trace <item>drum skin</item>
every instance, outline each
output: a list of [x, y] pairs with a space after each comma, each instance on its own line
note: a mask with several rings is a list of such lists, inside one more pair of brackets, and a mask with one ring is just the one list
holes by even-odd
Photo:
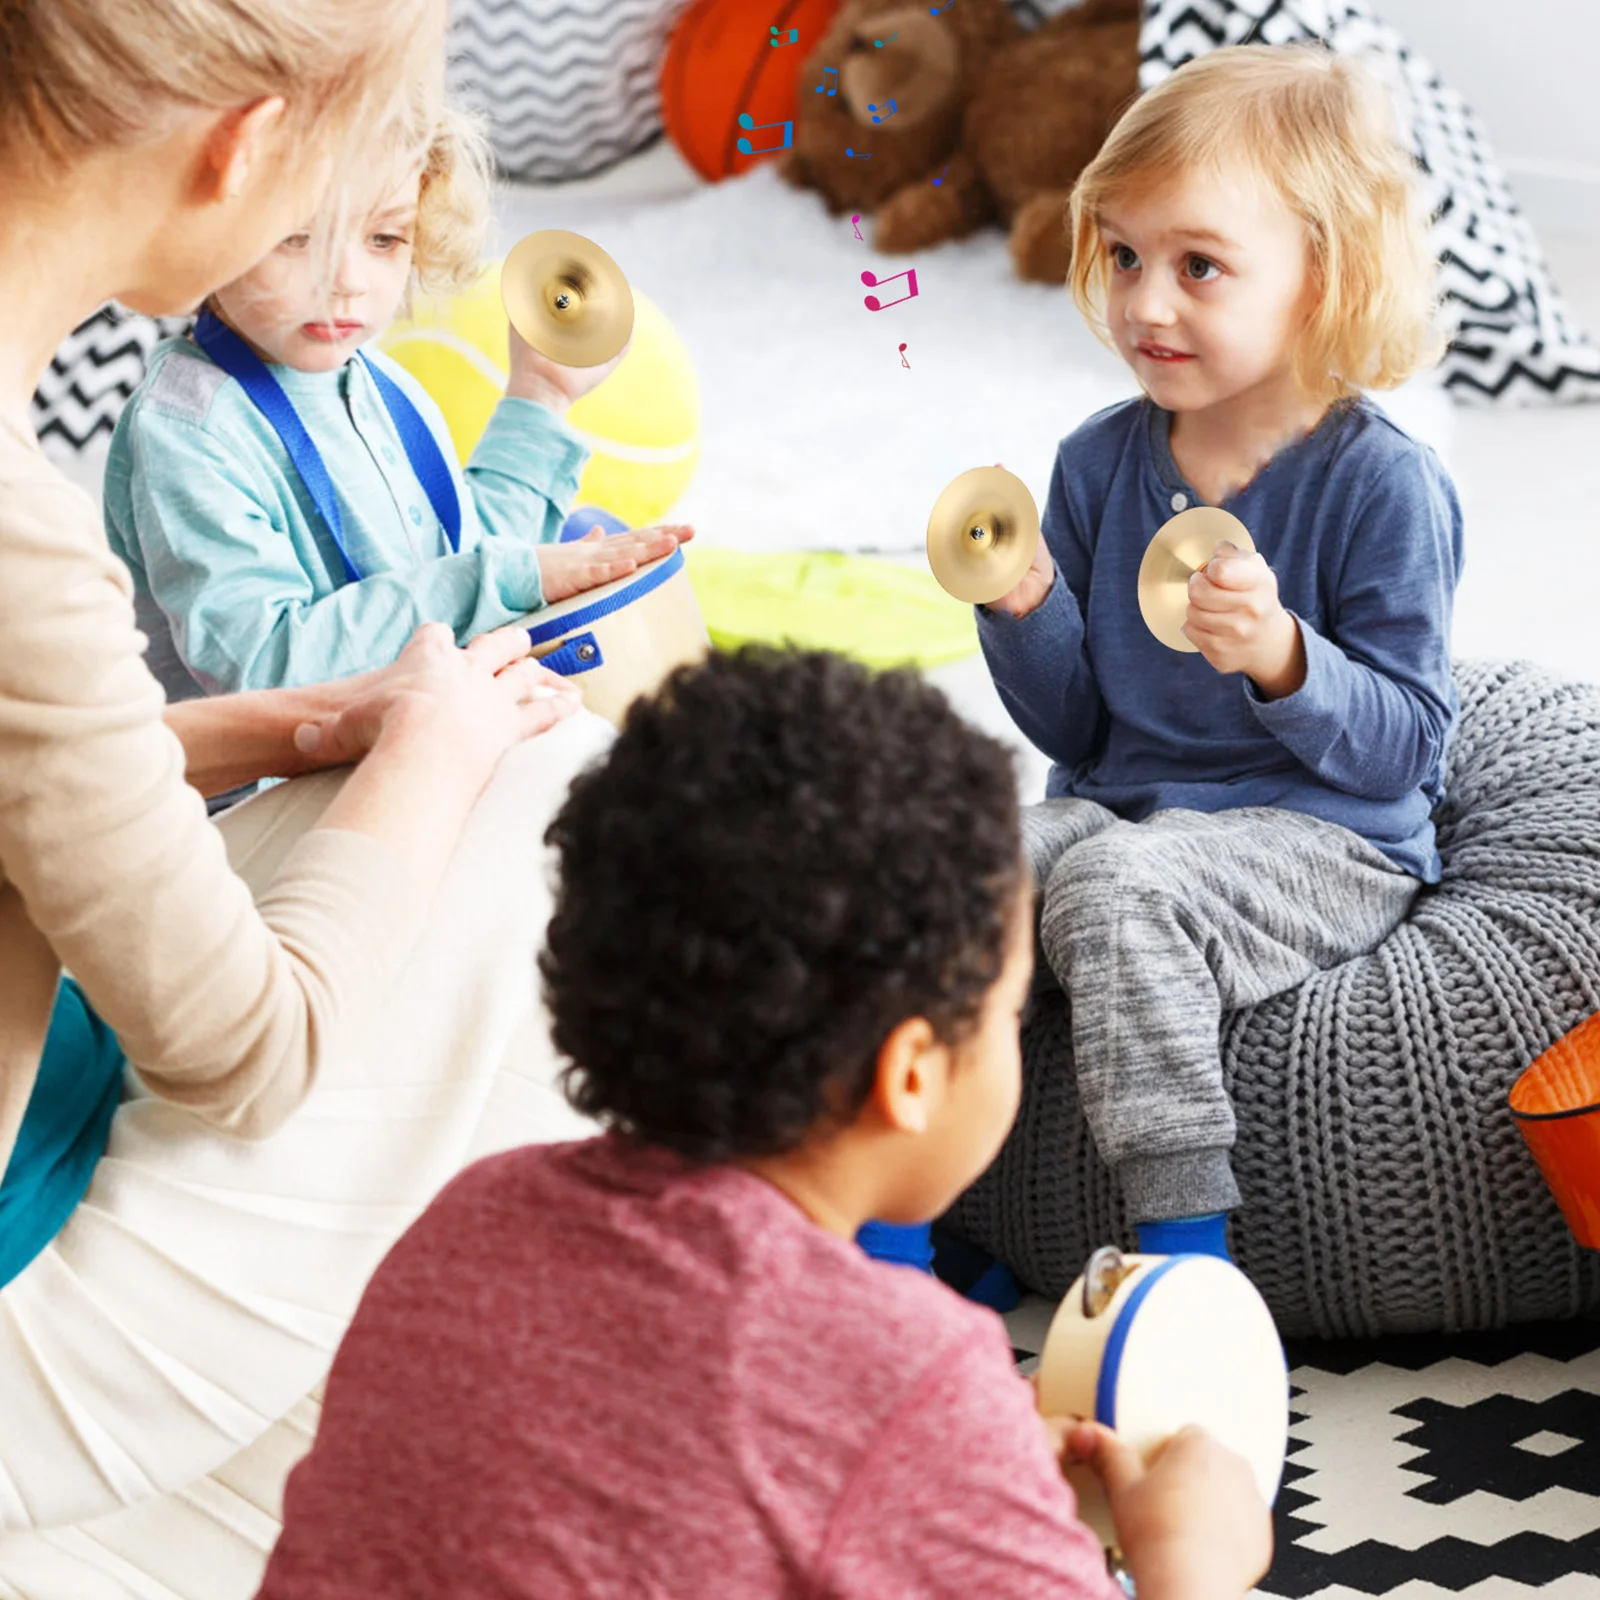
[[[1289, 1391], [1285, 1353], [1269, 1310], [1250, 1281], [1232, 1264], [1207, 1255], [1128, 1256], [1122, 1259], [1134, 1269], [1099, 1316], [1085, 1316], [1082, 1277], [1069, 1290], [1050, 1327], [1040, 1361], [1038, 1387], [1041, 1413], [1094, 1419], [1109, 1425], [1145, 1458], [1184, 1426], [1196, 1423], [1248, 1461], [1264, 1500], [1271, 1504], [1279, 1488], [1287, 1448]], [[1110, 1550], [1117, 1545], [1110, 1512], [1098, 1481], [1083, 1467], [1066, 1469], [1079, 1503], [1079, 1514]]]

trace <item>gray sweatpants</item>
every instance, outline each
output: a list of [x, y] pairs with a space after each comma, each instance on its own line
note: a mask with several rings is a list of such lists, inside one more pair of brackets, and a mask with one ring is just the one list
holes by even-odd
[[1311, 975], [1373, 948], [1403, 919], [1421, 885], [1360, 836], [1341, 826], [1281, 808], [1251, 807], [1212, 813], [1166, 809], [1135, 825], [1092, 802], [1066, 797], [1023, 809], [1024, 839], [1039, 889], [1039, 959], [1069, 995], [1079, 1096], [1098, 1150], [1118, 1178], [1131, 1219], [1145, 1221], [1233, 1209], [1240, 1199], [1229, 1161], [1236, 1125], [1221, 1073], [1220, 1034], [1222, 1015], [1294, 987]]

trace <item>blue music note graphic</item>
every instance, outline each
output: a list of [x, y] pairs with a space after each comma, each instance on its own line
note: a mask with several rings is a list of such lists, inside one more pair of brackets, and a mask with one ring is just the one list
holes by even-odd
[[882, 303], [875, 294], [864, 296], [865, 307], [870, 311], [877, 312], [915, 297], [919, 294], [915, 268], [907, 271], [889, 278], [880, 280], [871, 270], [861, 272], [861, 281], [869, 287], [877, 288], [893, 282], [903, 277], [909, 279], [909, 292], [898, 299]]
[[948, 163], [942, 174], [938, 177], [932, 180], [933, 186], [941, 186], [945, 176], [950, 168]]
[[858, 154], [851, 148], [847, 146], [847, 157], [863, 159], [870, 159], [871, 152]]
[[876, 114], [879, 108], [875, 105], [869, 103], [869, 111], [873, 113], [872, 120], [874, 124], [879, 124], [895, 114], [898, 108], [896, 102], [891, 98], [887, 103], [887, 109], [881, 118]]
[[887, 42], [891, 42], [897, 36], [898, 30], [896, 30], [889, 35], [887, 40], [875, 39], [874, 43], [876, 48], [882, 48]]
[[954, 0], [947, 0], [944, 5], [936, 8], [930, 7], [930, 15], [935, 16], [941, 15], [945, 11], [954, 3]]
[[789, 29], [789, 37], [786, 41], [779, 38], [779, 28], [773, 24], [770, 29], [772, 37], [770, 42], [773, 48], [778, 48], [798, 41], [798, 29]]
[[[826, 66], [823, 70], [823, 82], [815, 87], [815, 92], [822, 93], [826, 90], [827, 97], [834, 97], [837, 93], [838, 70]], [[830, 74], [835, 78], [835, 84], [834, 88], [827, 88], [827, 79]]]
[[755, 149], [749, 139], [741, 137], [736, 140], [736, 146], [740, 153], [747, 155], [759, 154], [788, 149], [792, 147], [793, 120], [778, 123], [757, 125], [749, 113], [741, 113], [737, 119], [738, 125], [751, 132], [779, 127], [783, 128], [783, 141], [781, 145]]

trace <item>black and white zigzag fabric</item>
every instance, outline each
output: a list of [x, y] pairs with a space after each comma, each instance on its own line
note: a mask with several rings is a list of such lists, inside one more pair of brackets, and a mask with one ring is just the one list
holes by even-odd
[[58, 348], [33, 397], [30, 418], [46, 453], [65, 458], [84, 452], [95, 440], [109, 437], [125, 403], [143, 377], [150, 354], [162, 339], [184, 332], [192, 320], [186, 317], [152, 319], [109, 303], [76, 330]]
[[1338, 53], [1365, 53], [1394, 85], [1422, 172], [1441, 268], [1442, 288], [1455, 320], [1455, 333], [1440, 371], [1454, 398], [1471, 403], [1547, 404], [1600, 398], [1600, 351], [1575, 324], [1552, 281], [1532, 227], [1517, 205], [1473, 111], [1401, 37], [1377, 18], [1366, 0], [1148, 0], [1141, 40], [1141, 86], [1148, 88], [1189, 60], [1221, 45], [1319, 40]]
[[506, 175], [525, 181], [556, 181], [589, 176], [635, 152], [661, 133], [658, 79], [669, 32], [685, 0], [453, 0], [448, 80], [456, 102], [487, 114], [497, 159]]

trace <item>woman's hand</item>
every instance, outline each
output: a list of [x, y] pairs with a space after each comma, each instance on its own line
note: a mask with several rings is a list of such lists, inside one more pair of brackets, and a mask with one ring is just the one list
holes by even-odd
[[666, 525], [608, 535], [599, 526], [576, 541], [539, 546], [538, 557], [544, 600], [551, 604], [631, 574], [640, 566], [669, 554], [674, 548], [694, 538], [693, 528], [683, 525]]
[[510, 626], [478, 637], [459, 649], [449, 628], [440, 622], [421, 625], [392, 666], [325, 686], [334, 698], [328, 715], [298, 725], [294, 744], [312, 766], [337, 766], [358, 762], [371, 751], [398, 740], [421, 740], [436, 748], [437, 757], [482, 786], [508, 748], [542, 732], [574, 712], [582, 702], [579, 688], [539, 664], [531, 655], [527, 630]]
[[527, 399], [544, 405], [563, 417], [570, 405], [604, 381], [626, 355], [631, 343], [610, 360], [597, 366], [580, 368], [561, 366], [539, 353], [508, 325], [510, 376], [506, 391], [507, 397]]
[[1183, 632], [1218, 673], [1246, 673], [1268, 699], [1283, 698], [1302, 685], [1306, 670], [1303, 644], [1296, 621], [1279, 602], [1277, 578], [1259, 552], [1245, 553], [1229, 541], [1220, 541], [1208, 562], [1188, 580], [1188, 610]]
[[1120, 1545], [1141, 1600], [1241, 1600], [1266, 1572], [1272, 1555], [1271, 1519], [1246, 1462], [1197, 1427], [1184, 1428], [1145, 1461], [1107, 1427], [1082, 1421], [1065, 1429], [1062, 1464], [1085, 1464], [1104, 1484]]

